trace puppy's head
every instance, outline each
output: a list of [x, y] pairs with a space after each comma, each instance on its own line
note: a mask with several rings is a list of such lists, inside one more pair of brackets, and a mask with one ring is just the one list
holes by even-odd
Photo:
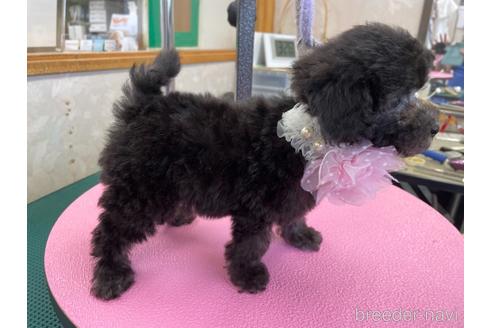
[[415, 92], [425, 84], [434, 56], [405, 30], [375, 23], [358, 26], [341, 34], [324, 45], [314, 49], [310, 53], [296, 61], [293, 67], [292, 90], [299, 100], [307, 104], [311, 115], [318, 117], [325, 140], [332, 143], [355, 143], [365, 139], [370, 140], [377, 147], [393, 145], [401, 155], [407, 156], [419, 153], [429, 146], [433, 136], [438, 132], [437, 111], [428, 103], [424, 103], [415, 97]]

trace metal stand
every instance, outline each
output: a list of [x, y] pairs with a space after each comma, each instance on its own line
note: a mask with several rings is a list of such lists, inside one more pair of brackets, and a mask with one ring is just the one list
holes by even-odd
[[253, 62], [254, 40], [255, 27], [256, 7], [256, 0], [242, 0], [238, 2], [237, 37], [237, 48], [236, 71], [236, 102], [251, 97], [252, 91], [252, 70]]
[[314, 13], [314, 0], [296, 0], [296, 14], [297, 36], [297, 49], [300, 56], [304, 54], [309, 51], [309, 49], [316, 46], [316, 42], [312, 34], [312, 30]]
[[[175, 47], [174, 32], [174, 12], [173, 8], [174, 0], [161, 0], [160, 13], [162, 22], [161, 25], [161, 44], [163, 49], [171, 49]], [[173, 90], [174, 90], [174, 80], [173, 78], [165, 88], [167, 94]]]
[[450, 221], [459, 231], [463, 232], [464, 228], [463, 223], [464, 219], [462, 210], [463, 206], [464, 190], [463, 186], [421, 178], [397, 172], [393, 172], [392, 175], [400, 182], [395, 184], [410, 193], [414, 195], [438, 211]]

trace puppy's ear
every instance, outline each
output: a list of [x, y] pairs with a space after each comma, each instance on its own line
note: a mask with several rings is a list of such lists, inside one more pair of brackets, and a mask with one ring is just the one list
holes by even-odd
[[322, 64], [318, 65], [311, 65], [305, 61], [301, 60], [294, 65], [294, 73], [291, 87], [297, 98], [308, 105], [310, 114], [317, 117], [320, 123], [322, 132], [326, 140], [333, 143], [354, 143], [364, 139], [371, 139], [373, 132], [373, 110], [375, 106], [369, 80], [364, 80], [360, 74], [347, 72], [335, 72]]

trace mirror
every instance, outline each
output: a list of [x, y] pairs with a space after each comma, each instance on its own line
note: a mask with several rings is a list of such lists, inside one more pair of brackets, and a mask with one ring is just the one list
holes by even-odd
[[426, 47], [432, 50], [435, 57], [434, 64], [427, 85], [418, 93], [419, 97], [427, 99], [439, 106], [441, 112], [440, 116], [441, 132], [464, 133], [464, 0], [435, 0], [426, 2], [427, 10], [427, 21], [424, 16], [422, 24], [427, 26], [424, 42]]
[[[160, 18], [160, 6], [161, 0], [63, 0], [51, 1], [41, 0], [37, 1], [28, 0], [28, 52], [99, 52], [144, 50], [161, 47]], [[227, 21], [227, 7], [231, 0], [180, 0], [174, 2], [175, 45], [179, 48], [210, 49], [234, 49], [236, 45], [236, 31]]]

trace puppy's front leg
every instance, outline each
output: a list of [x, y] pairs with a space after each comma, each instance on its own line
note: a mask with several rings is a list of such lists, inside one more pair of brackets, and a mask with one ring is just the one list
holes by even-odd
[[301, 250], [318, 251], [322, 241], [322, 237], [320, 233], [314, 229], [306, 225], [304, 216], [303, 217], [281, 225], [281, 235], [286, 242], [291, 245]]
[[271, 224], [265, 220], [249, 217], [234, 216], [232, 219], [233, 227], [233, 239], [226, 245], [226, 257], [228, 273], [232, 283], [240, 288], [240, 292], [245, 291], [251, 293], [256, 293], [265, 289], [269, 279], [269, 274], [265, 264], [261, 262], [261, 258], [267, 250], [270, 243], [271, 235]]

